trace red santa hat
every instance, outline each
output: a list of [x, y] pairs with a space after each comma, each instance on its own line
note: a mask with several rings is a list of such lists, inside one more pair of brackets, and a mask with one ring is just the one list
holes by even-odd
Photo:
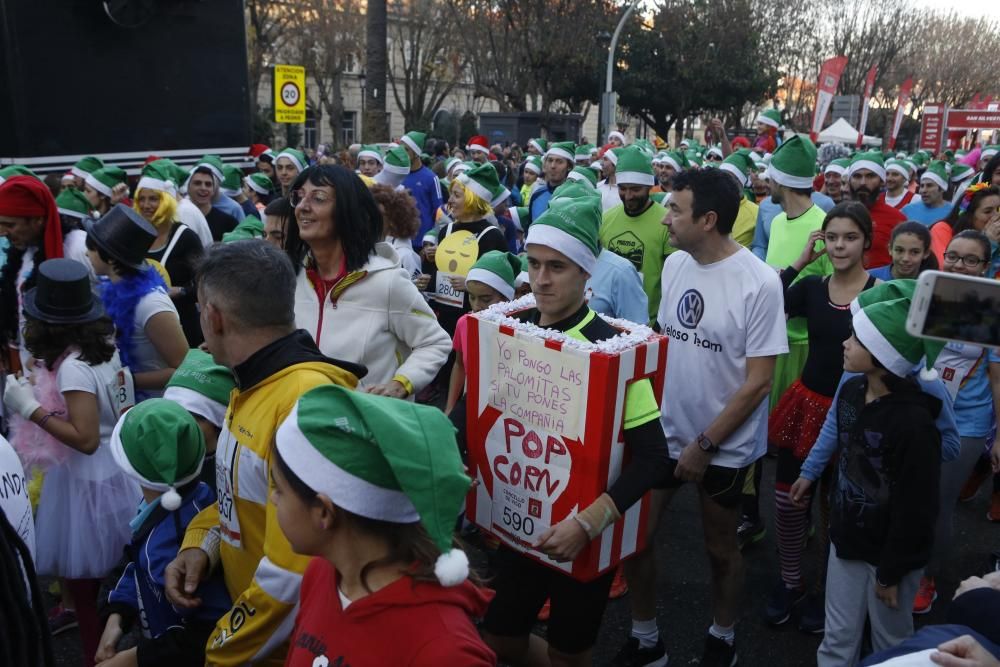
[[41, 180], [32, 176], [14, 176], [0, 184], [0, 215], [22, 218], [44, 218], [44, 233], [43, 242], [46, 259], [63, 258], [63, 236], [58, 208], [50, 190]]
[[264, 144], [256, 143], [250, 146], [248, 150], [248, 156], [254, 159], [259, 159], [262, 154], [270, 150], [268, 146]]
[[476, 151], [489, 154], [490, 150], [489, 149], [487, 137], [482, 135], [475, 135], [469, 139], [466, 149], [468, 151]]

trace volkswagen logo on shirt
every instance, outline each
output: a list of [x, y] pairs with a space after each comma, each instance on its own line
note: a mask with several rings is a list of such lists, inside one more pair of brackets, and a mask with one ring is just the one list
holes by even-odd
[[704, 301], [702, 296], [696, 289], [688, 289], [681, 297], [678, 303], [677, 310], [677, 318], [680, 324], [686, 328], [693, 329], [697, 327], [704, 313]]

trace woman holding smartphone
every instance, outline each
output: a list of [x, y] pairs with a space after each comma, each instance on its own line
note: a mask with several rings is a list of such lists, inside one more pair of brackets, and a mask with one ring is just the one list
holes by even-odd
[[[954, 411], [961, 441], [961, 450], [957, 459], [942, 463], [940, 482], [940, 506], [933, 551], [914, 603], [914, 614], [928, 613], [936, 597], [935, 578], [943, 568], [952, 540], [952, 514], [962, 486], [985, 451], [987, 438], [996, 424], [996, 416], [1000, 411], [1000, 355], [994, 350], [964, 343], [948, 342], [935, 362], [935, 368], [954, 400]], [[990, 239], [982, 232], [970, 229], [956, 233], [943, 254], [943, 272], [959, 275], [982, 276], [987, 272], [992, 250]]]

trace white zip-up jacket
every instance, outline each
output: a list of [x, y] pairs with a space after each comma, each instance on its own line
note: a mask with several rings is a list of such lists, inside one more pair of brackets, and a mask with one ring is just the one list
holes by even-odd
[[325, 356], [365, 365], [369, 372], [360, 382], [359, 388], [378, 386], [397, 378], [414, 395], [431, 382], [448, 357], [451, 347], [451, 339], [438, 323], [434, 314], [401, 265], [398, 255], [389, 244], [380, 241], [366, 264], [358, 271], [349, 272], [326, 297], [321, 309], [318, 295], [304, 268], [298, 274], [295, 298], [296, 325], [310, 333]]

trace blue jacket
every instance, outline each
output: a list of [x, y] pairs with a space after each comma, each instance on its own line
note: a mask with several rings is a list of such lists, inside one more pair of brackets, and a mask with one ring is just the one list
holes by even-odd
[[419, 251], [421, 249], [423, 236], [434, 227], [435, 213], [442, 204], [440, 186], [436, 176], [426, 165], [408, 174], [402, 182], [402, 186], [408, 190], [414, 199], [420, 215], [421, 223], [418, 233], [413, 237], [414, 248]]
[[212, 577], [201, 584], [196, 593], [204, 601], [201, 607], [191, 611], [175, 609], [166, 599], [164, 591], [166, 567], [176, 556], [188, 524], [199, 511], [215, 503], [215, 493], [203, 482], [199, 482], [184, 494], [181, 507], [174, 512], [169, 512], [160, 507], [153, 511], [134, 534], [131, 544], [126, 548], [130, 562], [109, 596], [107, 613], [121, 613], [126, 620], [140, 618], [143, 638], [156, 639], [171, 629], [181, 627], [192, 621], [206, 621], [212, 626], [231, 609], [231, 601], [221, 576]]
[[[781, 206], [773, 202], [772, 198], [768, 196], [758, 204], [758, 214], [753, 241], [751, 243], [751, 252], [763, 261], [766, 259], [770, 230], [773, 219], [782, 212]], [[830, 197], [822, 193], [813, 191], [811, 196], [813, 203], [820, 207], [824, 212], [828, 212], [835, 204]]]
[[589, 307], [600, 314], [641, 324], [648, 325], [648, 298], [644, 290], [641, 276], [630, 261], [606, 249], [602, 249], [598, 257], [594, 272], [586, 283]]

